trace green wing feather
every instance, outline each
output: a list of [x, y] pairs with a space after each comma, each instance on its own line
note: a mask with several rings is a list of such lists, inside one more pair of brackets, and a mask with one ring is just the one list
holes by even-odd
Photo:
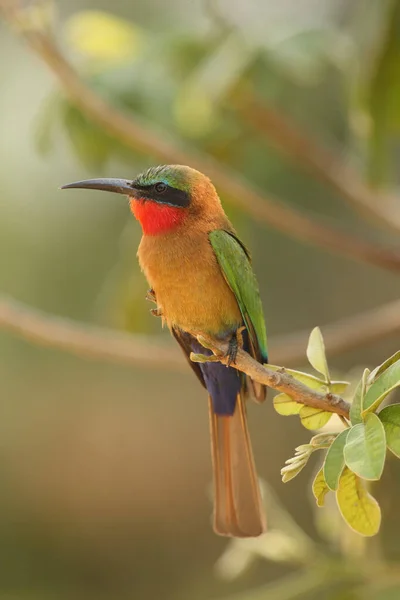
[[222, 272], [238, 303], [244, 322], [249, 333], [250, 341], [254, 356], [262, 362], [267, 362], [267, 335], [257, 281], [251, 265], [249, 254], [245, 247], [234, 234], [224, 230], [215, 230], [209, 233], [209, 238]]

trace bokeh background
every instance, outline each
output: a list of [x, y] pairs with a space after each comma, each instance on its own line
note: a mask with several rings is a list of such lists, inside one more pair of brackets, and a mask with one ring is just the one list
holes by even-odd
[[[385, 522], [379, 539], [364, 541], [342, 527], [334, 505], [317, 511], [309, 489], [317, 461], [286, 486], [281, 483], [280, 469], [295, 447], [311, 437], [296, 419], [277, 416], [270, 403], [250, 408], [249, 420], [260, 475], [267, 483], [273, 533], [254, 544], [235, 544], [214, 535], [211, 528], [210, 471], [207, 402], [191, 372], [127, 366], [76, 357], [57, 349], [42, 347], [0, 330], [0, 598], [164, 599], [257, 598], [399, 598], [400, 589], [389, 581], [366, 587], [353, 566], [386, 560], [397, 573], [399, 472], [390, 460], [378, 490]], [[162, 142], [174, 138], [184, 148], [208, 154], [265, 193], [326, 223], [376, 244], [398, 247], [398, 232], [353, 208], [340, 192], [302, 167], [301, 154], [289, 159], [259, 127], [247, 98], [278, 113], [350, 167], [361, 181], [377, 193], [377, 210], [385, 208], [378, 192], [385, 188], [393, 194], [393, 221], [399, 180], [400, 72], [400, 2], [385, 0], [273, 0], [189, 1], [60, 0], [30, 5], [29, 24], [52, 31], [66, 58], [73, 63], [90, 86], [118, 108], [151, 124]], [[135, 258], [140, 231], [122, 198], [87, 192], [61, 193], [57, 187], [66, 182], [95, 176], [131, 177], [156, 162], [147, 152], [129, 150], [70, 104], [45, 65], [4, 21], [0, 24], [0, 288], [11, 297], [54, 315], [169, 340], [144, 298], [147, 286]], [[271, 339], [352, 316], [398, 298], [398, 273], [303, 243], [254, 218], [221, 194], [228, 214], [251, 249]], [[351, 378], [365, 366], [375, 366], [400, 346], [394, 334], [332, 356], [331, 369], [342, 378]], [[305, 367], [305, 360], [290, 366]]]

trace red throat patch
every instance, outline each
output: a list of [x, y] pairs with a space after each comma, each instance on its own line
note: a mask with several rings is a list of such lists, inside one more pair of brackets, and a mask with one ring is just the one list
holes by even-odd
[[185, 216], [186, 208], [175, 207], [146, 200], [140, 200], [130, 199], [130, 208], [135, 217], [140, 222], [144, 234], [149, 235], [156, 235], [166, 233], [181, 224]]

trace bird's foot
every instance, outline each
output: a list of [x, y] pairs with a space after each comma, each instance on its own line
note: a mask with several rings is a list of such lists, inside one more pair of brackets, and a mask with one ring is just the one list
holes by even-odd
[[147, 291], [145, 299], [152, 302], [157, 303], [155, 291], [152, 288], [148, 290]]
[[[146, 294], [146, 300], [153, 302], [157, 305], [157, 301], [155, 292], [153, 289], [149, 289]], [[162, 317], [162, 309], [159, 307], [153, 309], [151, 309], [150, 312], [153, 316], [160, 317]]]
[[228, 357], [227, 366], [231, 366], [231, 364], [235, 364], [238, 350], [243, 347], [243, 340], [242, 331], [246, 328], [243, 326], [238, 328], [234, 335], [230, 338], [228, 350], [226, 356]]
[[228, 359], [227, 364], [228, 368], [231, 364], [235, 364], [237, 354], [239, 346], [238, 340], [236, 335], [233, 335], [229, 341], [229, 343], [228, 350], [226, 355]]

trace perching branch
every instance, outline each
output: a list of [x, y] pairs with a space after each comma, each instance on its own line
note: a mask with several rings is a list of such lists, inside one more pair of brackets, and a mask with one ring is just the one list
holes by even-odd
[[305, 243], [312, 244], [346, 257], [383, 268], [396, 271], [400, 271], [400, 252], [356, 237], [312, 217], [271, 197], [268, 197], [211, 158], [181, 149], [177, 144], [134, 117], [127, 116], [110, 105], [87, 86], [61, 53], [54, 40], [41, 30], [27, 25], [24, 11], [19, 8], [18, 0], [0, 0], [0, 10], [9, 23], [27, 42], [54, 74], [66, 95], [83, 113], [128, 147], [150, 155], [162, 162], [189, 164], [210, 176], [220, 193], [230, 198], [231, 202], [259, 221], [266, 223], [281, 232]]
[[[350, 405], [337, 395], [330, 393], [324, 394], [311, 389], [295, 379], [284, 370], [274, 371], [267, 366], [259, 363], [243, 350], [239, 348], [236, 357], [235, 361], [232, 366], [250, 376], [253, 380], [268, 386], [280, 392], [286, 393], [295, 401], [308, 406], [337, 414], [349, 418]], [[222, 364], [228, 365], [229, 360], [228, 351], [230, 345], [226, 342], [217, 342], [199, 335], [196, 339], [205, 347], [211, 349], [214, 354]], [[194, 360], [197, 355], [193, 355], [192, 360]], [[195, 362], [202, 362], [200, 359]]]
[[320, 144], [308, 134], [301, 130], [294, 122], [274, 108], [261, 103], [255, 95], [250, 95], [243, 92], [237, 104], [242, 117], [257, 132], [262, 135], [280, 151], [317, 178], [329, 185], [340, 194], [342, 198], [374, 222], [382, 224], [398, 232], [400, 228], [400, 220], [399, 199], [392, 196], [370, 188], [363, 180], [357, 172], [336, 153]]
[[[0, 302], [0, 327], [41, 345], [55, 347], [86, 357], [139, 366], [149, 366], [174, 370], [181, 370], [186, 367], [181, 353], [176, 349], [159, 341], [155, 342], [145, 336], [122, 334], [93, 326], [78, 324], [68, 320], [49, 316], [14, 301], [3, 299]], [[277, 390], [290, 394], [293, 399], [307, 405], [348, 416], [349, 406], [340, 398], [331, 394], [326, 395], [315, 392], [295, 380], [288, 373], [275, 372], [259, 364], [244, 351], [239, 350], [234, 367], [248, 374], [254, 379]], [[226, 353], [228, 344], [217, 344], [213, 342], [213, 349], [218, 353]], [[227, 358], [220, 358], [221, 362], [227, 363]]]

